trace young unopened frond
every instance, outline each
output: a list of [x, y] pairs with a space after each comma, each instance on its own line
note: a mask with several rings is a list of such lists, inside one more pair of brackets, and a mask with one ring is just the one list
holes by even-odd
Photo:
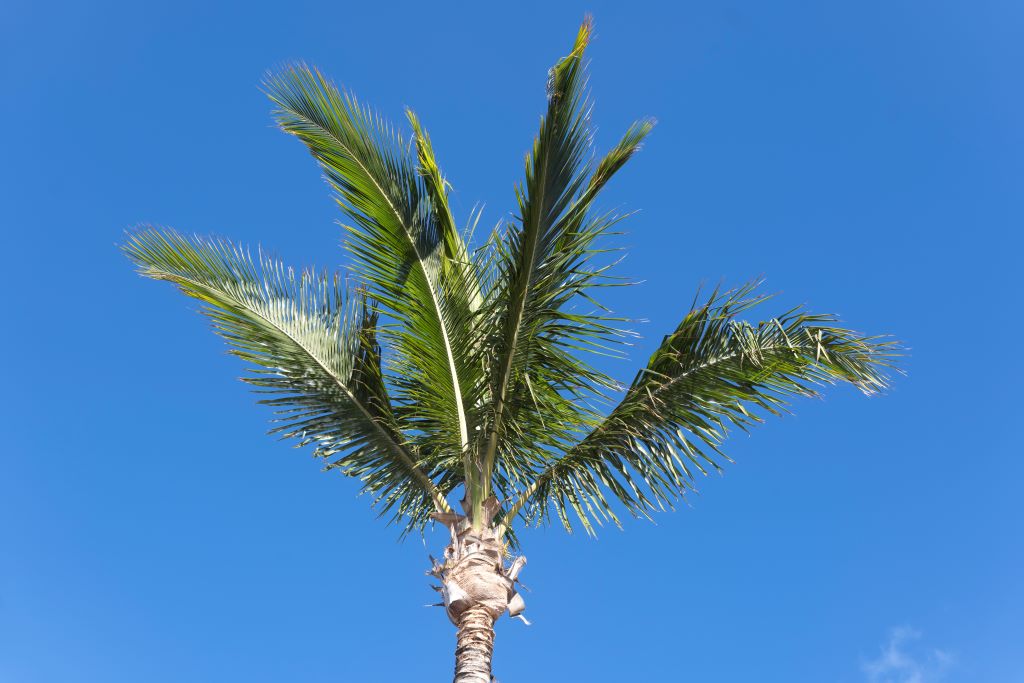
[[447, 473], [430, 461], [417, 462], [417, 453], [409, 448], [397, 416], [393, 413], [381, 373], [380, 356], [375, 337], [376, 317], [363, 297], [348, 298], [341, 279], [308, 271], [298, 273], [267, 257], [253, 259], [247, 251], [223, 240], [184, 237], [174, 232], [145, 229], [130, 235], [123, 249], [145, 277], [173, 282], [187, 295], [202, 301], [216, 331], [230, 343], [232, 353], [251, 364], [251, 374], [244, 379], [268, 397], [260, 401], [276, 410], [274, 433], [315, 447], [314, 453], [349, 476], [356, 477], [386, 512], [405, 518], [411, 529], [424, 525], [432, 512], [447, 510], [447, 505], [433, 480]]
[[739, 317], [768, 298], [756, 294], [754, 284], [723, 294], [716, 293], [686, 316], [673, 334], [667, 336], [609, 416], [578, 444], [545, 468], [524, 496], [511, 508], [508, 520], [521, 511], [533, 519], [555, 512], [568, 529], [570, 510], [591, 531], [591, 521], [616, 520], [613, 503], [617, 499], [630, 513], [643, 514], [670, 504], [692, 486], [695, 474], [720, 469], [720, 460], [729, 458], [720, 449], [731, 425], [743, 429], [763, 420], [757, 413], [780, 414], [792, 396], [813, 396], [821, 385], [847, 382], [870, 394], [887, 387], [886, 373], [898, 352], [895, 342], [885, 338], [867, 337], [837, 325], [835, 316], [809, 314], [800, 307], [764, 322], [749, 324]]

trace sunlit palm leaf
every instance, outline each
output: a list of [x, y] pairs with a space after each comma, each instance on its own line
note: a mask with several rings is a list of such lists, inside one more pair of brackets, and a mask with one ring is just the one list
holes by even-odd
[[410, 527], [422, 526], [433, 511], [447, 507], [431, 478], [446, 474], [432, 462], [416, 463], [416, 454], [408, 448], [384, 386], [375, 336], [376, 317], [361, 298], [347, 300], [341, 279], [307, 271], [299, 274], [268, 258], [253, 259], [248, 252], [225, 241], [183, 237], [175, 232], [147, 229], [131, 234], [123, 248], [144, 276], [175, 283], [186, 294], [203, 302], [216, 331], [230, 343], [233, 354], [252, 364], [252, 374], [244, 379], [263, 393], [277, 395], [260, 401], [276, 409], [275, 433], [315, 447], [315, 454], [346, 474], [361, 479], [364, 488], [386, 511], [407, 519]]
[[475, 337], [472, 306], [479, 293], [472, 288], [465, 247], [452, 221], [436, 166], [422, 173], [410, 149], [393, 128], [313, 70], [299, 65], [267, 78], [265, 84], [270, 98], [279, 106], [276, 115], [281, 128], [304, 142], [322, 167], [349, 218], [347, 247], [354, 256], [356, 271], [396, 325], [384, 325], [381, 335], [385, 344], [394, 348], [388, 378], [393, 387], [397, 412], [415, 427], [412, 437], [420, 447], [440, 458], [461, 459], [467, 472], [472, 471], [467, 407], [477, 404], [475, 393], [481, 389], [480, 368], [467, 360]]
[[570, 510], [591, 530], [591, 521], [616, 520], [612, 502], [618, 500], [630, 513], [643, 514], [670, 504], [692, 486], [695, 474], [718, 468], [725, 456], [720, 449], [730, 425], [745, 429], [763, 419], [757, 413], [779, 414], [792, 396], [813, 396], [820, 385], [847, 382], [870, 394], [887, 387], [886, 373], [898, 351], [890, 339], [863, 336], [836, 325], [834, 316], [810, 314], [799, 308], [754, 326], [737, 318], [767, 298], [755, 294], [755, 284], [731, 292], [715, 295], [687, 315], [673, 334], [668, 335], [626, 392], [620, 404], [586, 438], [539, 474], [528, 493], [511, 508], [510, 516], [521, 511], [534, 518], [554, 512], [568, 529]]
[[[507, 495], [527, 485], [533, 468], [591, 424], [597, 415], [586, 406], [592, 392], [615, 386], [609, 378], [593, 369], [580, 355], [580, 351], [607, 352], [621, 340], [620, 320], [610, 316], [586, 295], [589, 288], [614, 282], [606, 274], [607, 266], [595, 265], [594, 257], [602, 251], [594, 242], [618, 221], [616, 214], [590, 215], [595, 196], [635, 152], [654, 124], [650, 120], [634, 124], [615, 148], [593, 168], [592, 164], [584, 56], [592, 28], [587, 22], [580, 29], [572, 52], [552, 68], [548, 85], [548, 107], [527, 162], [525, 185], [518, 189], [519, 219], [487, 253], [497, 274], [489, 297], [487, 358], [492, 409], [483, 446], [485, 469], [493, 472], [500, 493]], [[576, 303], [597, 311], [574, 310]]]
[[434, 221], [442, 238], [445, 257], [444, 263], [447, 270], [445, 282], [454, 282], [456, 291], [465, 293], [465, 298], [471, 311], [476, 312], [482, 304], [482, 293], [480, 283], [465, 241], [461, 238], [448, 202], [448, 192], [449, 184], [442, 174], [436, 158], [430, 138], [413, 111], [407, 109], [407, 117], [413, 129], [418, 161], [417, 171], [423, 179], [434, 213]]

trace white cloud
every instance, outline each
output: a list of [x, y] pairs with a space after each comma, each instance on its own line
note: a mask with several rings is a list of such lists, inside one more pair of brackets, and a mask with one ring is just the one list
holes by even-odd
[[863, 663], [862, 668], [868, 683], [941, 683], [953, 662], [952, 654], [944, 650], [923, 647], [920, 643], [921, 633], [909, 627], [899, 627], [891, 631], [887, 643], [882, 647], [878, 658]]

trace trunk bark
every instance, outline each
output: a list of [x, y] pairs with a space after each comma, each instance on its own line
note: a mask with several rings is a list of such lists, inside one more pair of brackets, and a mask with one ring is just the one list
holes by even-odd
[[494, 639], [494, 621], [488, 609], [482, 606], [472, 606], [462, 612], [458, 625], [454, 683], [492, 683], [491, 664]]
[[[435, 588], [442, 593], [447, 614], [457, 629], [457, 641], [454, 683], [492, 683], [491, 663], [495, 633], [494, 623], [504, 613], [521, 618], [525, 604], [516, 590], [518, 575], [526, 561], [524, 557], [517, 557], [509, 566], [505, 566], [506, 549], [500, 531], [487, 524], [476, 530], [466, 516], [454, 514], [435, 514], [434, 518], [450, 528], [452, 539], [444, 554], [444, 562], [435, 561], [431, 573], [441, 584]], [[490, 498], [486, 508], [488, 523], [497, 508], [497, 502]]]

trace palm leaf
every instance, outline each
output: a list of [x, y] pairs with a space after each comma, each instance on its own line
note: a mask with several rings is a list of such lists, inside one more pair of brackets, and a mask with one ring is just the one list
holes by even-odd
[[423, 179], [435, 214], [434, 221], [438, 226], [442, 238], [445, 257], [444, 264], [450, 271], [444, 280], [457, 282], [457, 290], [466, 292], [468, 296], [468, 304], [471, 311], [478, 311], [482, 303], [482, 295], [481, 286], [466, 244], [459, 234], [448, 200], [448, 192], [449, 184], [442, 174], [436, 158], [430, 138], [413, 111], [407, 109], [407, 117], [412, 127], [417, 151], [418, 172]]
[[692, 486], [696, 474], [718, 469], [726, 456], [721, 449], [730, 426], [745, 429], [763, 420], [760, 414], [780, 414], [793, 396], [816, 396], [818, 386], [847, 381], [870, 395], [887, 387], [886, 372], [899, 352], [893, 340], [863, 336], [837, 325], [835, 316], [809, 314], [800, 307], [754, 326], [737, 318], [768, 298], [755, 293], [756, 283], [722, 294], [715, 292], [706, 302], [690, 311], [672, 335], [668, 335], [607, 418], [579, 443], [539, 473], [532, 485], [511, 507], [505, 518], [507, 525], [521, 510], [532, 520], [555, 513], [570, 530], [569, 512], [574, 513], [589, 532], [592, 521], [617, 520], [612, 504], [616, 499], [632, 514], [644, 514], [670, 504]]
[[[548, 107], [527, 162], [525, 185], [517, 190], [520, 217], [485, 253], [496, 273], [486, 314], [489, 330], [486, 359], [489, 369], [491, 409], [484, 448], [484, 471], [492, 472], [503, 495], [528, 485], [531, 469], [569, 442], [575, 433], [590, 426], [597, 415], [586, 406], [594, 391], [614, 387], [614, 383], [580, 357], [578, 351], [610, 352], [621, 339], [620, 320], [610, 316], [587, 295], [588, 288], [611, 283], [606, 266], [594, 265], [594, 257], [602, 251], [595, 244], [620, 218], [614, 214], [590, 215], [594, 200], [612, 176], [634, 154], [654, 123], [642, 120], [630, 128], [619, 144], [593, 168], [590, 162], [591, 134], [588, 123], [589, 109], [584, 92], [586, 81], [584, 54], [592, 30], [588, 21], [580, 29], [572, 51], [552, 69], [548, 84]], [[573, 309], [579, 302], [598, 310], [589, 312]]]
[[473, 301], [478, 298], [461, 239], [453, 224], [436, 163], [421, 172], [420, 161], [433, 159], [428, 143], [421, 142], [419, 160], [409, 153], [409, 147], [393, 129], [352, 97], [338, 90], [318, 72], [299, 65], [267, 78], [265, 83], [269, 95], [278, 107], [276, 117], [282, 129], [303, 141], [320, 164], [349, 218], [347, 247], [355, 258], [355, 270], [394, 324], [382, 326], [381, 340], [392, 349], [388, 375], [398, 413], [414, 427], [409, 438], [436, 458], [461, 459], [466, 476], [476, 470], [469, 447], [470, 422], [466, 407], [475, 405], [482, 385], [479, 366], [468, 361], [475, 336]]
[[375, 339], [376, 317], [364, 298], [347, 298], [340, 277], [306, 271], [299, 274], [264, 256], [254, 260], [247, 251], [221, 240], [188, 239], [172, 231], [145, 229], [131, 235], [123, 248], [144, 276], [175, 283], [184, 294], [202, 301], [217, 333], [229, 342], [233, 354], [252, 364], [252, 373], [244, 380], [271, 396], [260, 401], [276, 410], [274, 433], [297, 440], [299, 446], [314, 445], [316, 455], [348, 475], [360, 479], [364, 488], [386, 511], [407, 519], [410, 529], [424, 525], [433, 511], [449, 509], [432, 478], [445, 475], [434, 462], [418, 462], [391, 407], [381, 373], [380, 356]]

